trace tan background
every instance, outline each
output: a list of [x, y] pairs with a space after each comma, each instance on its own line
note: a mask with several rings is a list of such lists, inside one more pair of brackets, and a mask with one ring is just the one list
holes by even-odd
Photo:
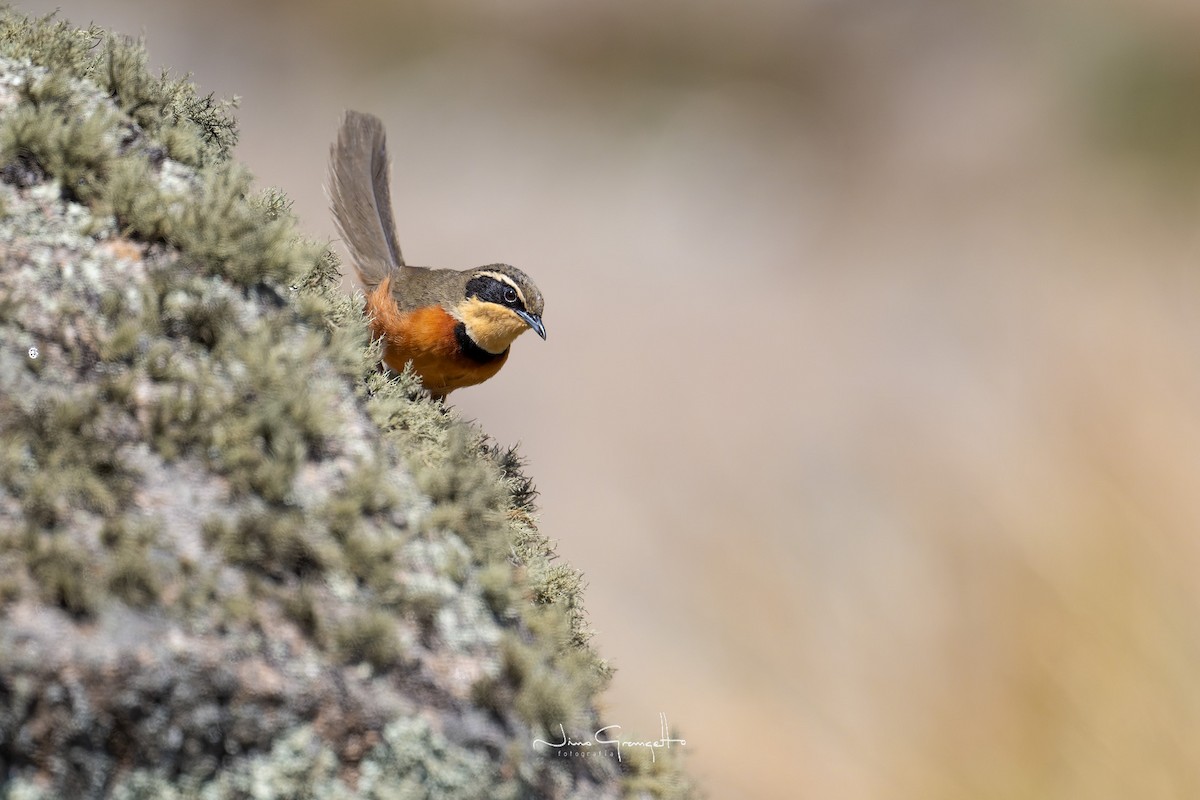
[[[64, 17], [145, 35], [153, 62], [192, 72], [203, 89], [242, 97], [239, 155], [264, 184], [283, 187], [312, 235], [333, 237], [322, 191], [327, 149], [343, 107], [375, 111], [389, 124], [399, 232], [410, 263], [464, 267], [504, 259], [535, 275], [547, 298], [548, 343], [524, 336], [499, 378], [453, 398], [502, 443], [521, 442], [542, 493], [542, 527], [589, 580], [588, 603], [602, 650], [618, 667], [605, 718], [632, 737], [657, 737], [660, 710], [686, 738], [690, 765], [716, 798], [1200, 797], [1200, 537], [1200, 325], [1197, 307], [1200, 193], [1200, 10], [1185, 0], [1011, 3], [928, 0], [408, 3], [231, 2], [61, 1]], [[23, 0], [18, 7], [44, 13], [61, 0]]]

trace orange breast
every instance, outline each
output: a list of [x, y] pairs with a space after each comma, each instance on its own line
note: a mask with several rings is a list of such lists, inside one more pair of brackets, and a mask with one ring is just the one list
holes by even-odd
[[507, 352], [490, 362], [481, 364], [461, 354], [455, 331], [458, 321], [438, 305], [403, 313], [397, 306], [390, 292], [390, 278], [385, 278], [367, 298], [366, 307], [373, 336], [384, 340], [383, 360], [393, 371], [402, 371], [407, 363], [412, 362], [414, 371], [421, 377], [423, 385], [436, 397], [443, 398], [451, 391], [485, 381], [497, 373], [506, 361]]

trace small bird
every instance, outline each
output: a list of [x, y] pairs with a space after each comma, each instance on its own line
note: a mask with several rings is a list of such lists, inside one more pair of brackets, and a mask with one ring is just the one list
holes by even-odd
[[431, 395], [442, 400], [453, 390], [481, 383], [495, 375], [505, 363], [513, 340], [530, 328], [545, 340], [546, 332], [542, 321], [543, 297], [531, 279], [517, 267], [499, 263], [466, 270], [418, 268], [405, 264], [397, 239], [390, 199], [385, 131], [381, 120], [369, 114], [348, 110], [331, 150], [330, 194], [334, 216], [366, 294], [366, 308], [373, 336], [384, 341], [383, 360], [392, 370], [401, 371], [409, 361]]

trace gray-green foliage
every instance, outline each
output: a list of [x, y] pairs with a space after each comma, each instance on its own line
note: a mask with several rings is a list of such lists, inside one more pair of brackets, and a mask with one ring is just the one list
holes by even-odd
[[[237, 800], [250, 797], [260, 800], [469, 800], [476, 798], [515, 798], [514, 785], [493, 783], [491, 766], [485, 755], [454, 746], [421, 719], [398, 719], [383, 729], [379, 743], [369, 750], [359, 765], [357, 782], [353, 788], [345, 781], [337, 755], [306, 725], [279, 739], [270, 752], [245, 760], [202, 789], [183, 785], [151, 770], [137, 770], [117, 780], [111, 791], [112, 800]], [[52, 796], [32, 782], [19, 781], [9, 788], [8, 800], [48, 800]]]
[[37, 105], [49, 97], [67, 102], [78, 95], [69, 88], [71, 81], [86, 80], [112, 98], [119, 111], [167, 151], [168, 156], [191, 166], [202, 166], [216, 160], [226, 160], [238, 136], [231, 112], [235, 103], [200, 94], [188, 79], [173, 78], [165, 71], [156, 76], [147, 71], [145, 50], [141, 42], [122, 38], [93, 25], [75, 29], [69, 22], [51, 17], [32, 18], [0, 9], [5, 14], [0, 23], [0, 48], [7, 57], [44, 67], [50, 77], [43, 79], [55, 89], [37, 88], [40, 81], [23, 90]]
[[[589, 645], [578, 573], [559, 563], [532, 519], [534, 492], [516, 454], [493, 446], [482, 433], [423, 392], [415, 376], [381, 374], [359, 302], [340, 292], [336, 257], [298, 235], [286, 199], [276, 191], [252, 192], [250, 176], [228, 158], [237, 136], [231, 104], [200, 94], [188, 79], [148, 73], [141, 44], [50, 18], [31, 20], [0, 7], [0, 74], [13, 77], [14, 101], [0, 104], [0, 242], [10, 242], [0, 266], [0, 613], [34, 598], [83, 621], [117, 607], [150, 609], [198, 634], [245, 631], [251, 644], [281, 619], [332, 662], [403, 674], [427, 636], [491, 647], [494, 665], [469, 692], [481, 708], [522, 720], [530, 734], [590, 718], [609, 671]], [[496, 778], [495, 765], [477, 751], [450, 744], [415, 721], [396, 720], [363, 762], [357, 791], [340, 782], [338, 757], [305, 727], [276, 740], [274, 747], [214, 777], [174, 784], [144, 765], [117, 780], [114, 797], [239, 797], [266, 774], [280, 797], [307, 796], [286, 787], [326, 786], [320, 797], [476, 797]], [[154, 482], [168, 468], [193, 479], [195, 491], [222, 494], [194, 524], [159, 518], [138, 497], [177, 489]], [[680, 783], [677, 774], [652, 781], [645, 770], [629, 773], [639, 791], [668, 797]], [[519, 794], [530, 776], [526, 766], [492, 789]], [[27, 796], [36, 786], [18, 779], [7, 789], [10, 798]], [[34, 344], [43, 352], [37, 360], [19, 354]]]

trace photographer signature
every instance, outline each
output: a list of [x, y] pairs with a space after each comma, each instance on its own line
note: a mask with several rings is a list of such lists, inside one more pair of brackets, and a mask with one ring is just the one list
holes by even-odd
[[[669, 748], [674, 744], [682, 746], [686, 745], [686, 739], [670, 737], [666, 714], [660, 712], [660, 738], [653, 740], [638, 740], [624, 739], [620, 737], [621, 725], [609, 725], [596, 730], [591, 739], [575, 740], [567, 736], [564, 725], [560, 724], [561, 741], [549, 741], [542, 739], [534, 739], [533, 745], [541, 744], [560, 750], [567, 747], [590, 748], [601, 746], [611, 746], [615, 751], [618, 761], [622, 761], [622, 748], [643, 747], [650, 749], [652, 761], [656, 761], [656, 751], [661, 748]], [[586, 750], [579, 755], [587, 755]]]

